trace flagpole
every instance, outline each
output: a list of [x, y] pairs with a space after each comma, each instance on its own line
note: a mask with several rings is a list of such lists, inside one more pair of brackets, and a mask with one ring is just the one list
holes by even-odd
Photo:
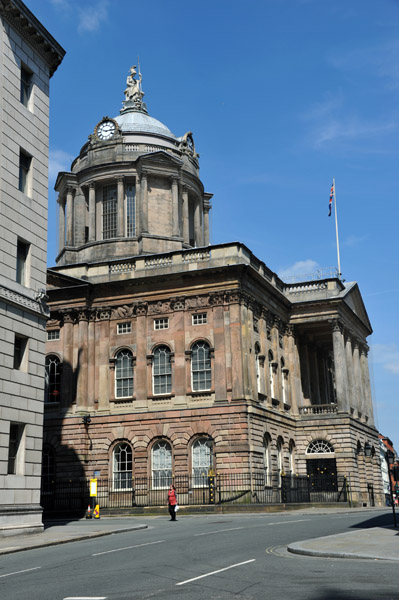
[[338, 269], [338, 278], [341, 278], [340, 253], [339, 250], [339, 242], [338, 229], [337, 208], [336, 200], [335, 183], [335, 178], [333, 178], [334, 201], [335, 222], [336, 232], [337, 255]]

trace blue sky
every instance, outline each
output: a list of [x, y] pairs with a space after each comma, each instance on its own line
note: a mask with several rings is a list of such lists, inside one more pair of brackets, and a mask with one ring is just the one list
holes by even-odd
[[370, 365], [378, 429], [392, 439], [399, 450], [399, 413], [397, 409], [399, 379], [398, 282], [398, 192], [397, 185], [399, 133], [399, 0], [263, 0], [202, 0], [196, 3], [179, 0], [136, 2], [129, 0], [25, 0], [28, 6], [68, 53], [51, 82], [49, 227], [48, 263], [54, 266], [57, 246], [54, 180], [58, 170], [67, 170], [101, 117], [118, 115], [129, 68], [140, 58], [145, 98], [150, 114], [165, 123], [177, 136], [193, 130], [206, 191], [214, 193], [211, 215], [211, 241], [215, 244], [239, 239], [279, 275], [310, 273], [320, 268], [337, 266], [334, 219], [327, 217], [330, 186], [335, 176], [338, 207], [342, 275], [347, 281], [358, 281], [374, 331], [370, 339]]

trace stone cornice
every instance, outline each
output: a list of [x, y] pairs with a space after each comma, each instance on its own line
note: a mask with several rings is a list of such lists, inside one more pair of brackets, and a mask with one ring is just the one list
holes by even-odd
[[11, 303], [17, 306], [23, 310], [28, 310], [33, 312], [38, 313], [44, 317], [48, 318], [50, 315], [49, 309], [45, 302], [43, 301], [33, 299], [23, 294], [4, 286], [0, 284], [0, 298], [3, 298], [7, 302]]
[[51, 77], [63, 59], [65, 51], [38, 20], [20, 0], [0, 0], [0, 15], [5, 18], [10, 25], [20, 34], [22, 38], [30, 44], [34, 49], [45, 61], [49, 67]]

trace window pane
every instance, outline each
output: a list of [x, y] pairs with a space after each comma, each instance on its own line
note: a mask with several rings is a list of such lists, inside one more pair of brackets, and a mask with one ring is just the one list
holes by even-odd
[[116, 359], [115, 382], [115, 395], [117, 398], [124, 397], [128, 397], [133, 395], [133, 356], [131, 352], [127, 350], [125, 350], [118, 353]]
[[167, 488], [172, 482], [172, 453], [170, 445], [166, 442], [158, 442], [154, 447], [152, 453], [152, 472], [153, 486], [159, 488]]
[[171, 393], [172, 387], [171, 362], [170, 357], [170, 351], [168, 347], [164, 346], [159, 346], [154, 350], [153, 367], [153, 392], [155, 395], [160, 394], [166, 394]]
[[136, 217], [135, 208], [135, 186], [131, 185], [127, 185], [126, 190], [126, 199], [127, 221], [127, 237], [131, 237], [135, 236], [136, 228], [135, 221]]
[[211, 389], [211, 379], [212, 381], [210, 350], [209, 345], [205, 342], [198, 342], [192, 346], [192, 359], [191, 363], [192, 371], [192, 387], [193, 391], [202, 391]]
[[61, 363], [58, 357], [54, 355], [46, 356], [45, 367], [45, 402], [59, 402], [61, 398]]
[[116, 186], [106, 186], [103, 190], [103, 239], [108, 239], [115, 238], [117, 234], [117, 190]]

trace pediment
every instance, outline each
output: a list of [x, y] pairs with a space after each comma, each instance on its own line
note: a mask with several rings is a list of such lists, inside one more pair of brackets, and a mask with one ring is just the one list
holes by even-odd
[[372, 333], [372, 328], [360, 291], [357, 283], [350, 284], [349, 289], [343, 293], [343, 299], [344, 301], [352, 311]]
[[182, 160], [172, 155], [165, 151], [158, 151], [139, 156], [138, 163], [142, 165], [157, 165], [179, 167], [183, 164]]

